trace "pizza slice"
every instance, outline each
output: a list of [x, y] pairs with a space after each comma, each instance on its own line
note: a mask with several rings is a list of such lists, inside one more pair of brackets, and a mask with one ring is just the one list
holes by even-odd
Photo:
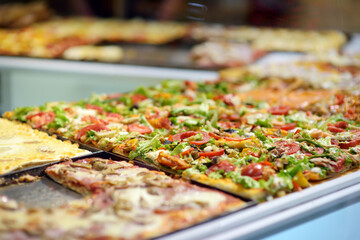
[[63, 158], [68, 157], [74, 157], [84, 155], [90, 153], [90, 151], [79, 149], [77, 144], [73, 144], [69, 141], [61, 141], [49, 136], [48, 134], [33, 129], [27, 125], [10, 121], [2, 118], [0, 118], [0, 174], [2, 174], [26, 167], [58, 161]]

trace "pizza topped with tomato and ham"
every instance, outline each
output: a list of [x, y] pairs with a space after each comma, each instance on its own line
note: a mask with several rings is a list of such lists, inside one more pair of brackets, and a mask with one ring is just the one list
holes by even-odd
[[176, 180], [160, 172], [138, 167], [128, 162], [97, 158], [86, 158], [75, 162], [69, 161], [50, 166], [46, 170], [46, 174], [57, 182], [82, 194], [84, 198], [73, 201], [61, 207], [43, 208], [33, 208], [22, 206], [4, 197], [0, 197], [0, 239], [124, 239], [149, 239], [181, 229], [220, 215], [246, 206], [245, 202], [227, 194], [188, 183], [182, 180]]
[[[174, 81], [166, 81], [155, 87], [140, 87], [130, 93], [94, 95], [87, 99], [72, 103], [62, 102], [47, 103], [38, 107], [24, 107], [5, 113], [4, 117], [25, 122], [36, 128], [42, 129], [90, 145], [144, 162], [218, 188], [252, 199], [269, 199], [309, 187], [312, 182], [332, 177], [360, 165], [360, 97], [343, 91], [305, 88], [295, 90], [260, 87], [262, 81], [251, 79], [237, 82], [225, 82], [219, 81], [202, 83]], [[254, 85], [244, 92], [244, 84]]]

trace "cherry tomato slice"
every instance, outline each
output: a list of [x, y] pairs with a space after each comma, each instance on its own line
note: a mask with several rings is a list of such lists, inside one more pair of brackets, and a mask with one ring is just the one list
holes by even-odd
[[212, 137], [217, 140], [222, 138], [221, 137], [221, 136], [218, 135], [214, 133], [210, 132], [209, 131], [209, 136]]
[[335, 133], [344, 132], [345, 130], [341, 128], [339, 128], [331, 124], [329, 124], [327, 128], [327, 130], [333, 133]]
[[207, 175], [211, 173], [212, 172], [222, 169], [226, 172], [233, 171], [235, 170], [236, 166], [232, 164], [228, 161], [226, 160], [224, 160], [210, 167], [206, 172]]
[[219, 118], [232, 121], [240, 120], [240, 118], [239, 114], [237, 114], [235, 113], [230, 115], [226, 114], [221, 115], [221, 117]]
[[268, 110], [268, 112], [274, 115], [287, 115], [291, 108], [288, 106], [273, 106], [275, 107], [270, 107]]
[[302, 189], [296, 181], [292, 180], [292, 183], [295, 191], [301, 191]]
[[338, 122], [337, 122], [333, 125], [338, 128], [346, 129], [348, 125], [348, 123], [344, 121], [340, 121]]
[[135, 95], [131, 96], [132, 102], [133, 105], [146, 99], [147, 99], [147, 97], [143, 95], [139, 94], [133, 94]]
[[85, 122], [90, 122], [96, 124], [103, 124], [107, 125], [108, 123], [107, 121], [97, 118], [91, 115], [86, 115], [88, 116], [84, 116], [81, 120]]
[[148, 127], [141, 124], [135, 123], [128, 125], [128, 131], [132, 132], [136, 132], [142, 134], [150, 134], [152, 132], [151, 128]]
[[39, 113], [27, 116], [26, 119], [31, 121], [32, 123], [32, 127], [36, 128], [37, 129], [41, 128], [41, 127], [50, 123], [53, 122], [56, 116], [54, 112], [39, 112]]
[[288, 124], [284, 124], [279, 126], [275, 126], [275, 128], [280, 128], [278, 129], [289, 131], [287, 130], [292, 130], [296, 128], [296, 123], [286, 123]]
[[293, 142], [289, 142], [282, 140], [281, 140], [274, 143], [277, 147], [278, 149], [278, 151], [282, 151], [282, 152], [287, 154], [288, 155], [294, 154], [295, 153], [300, 150], [300, 145], [297, 143]]
[[339, 141], [334, 139], [331, 139], [331, 145], [339, 146]]
[[341, 157], [340, 156], [337, 160], [336, 165], [334, 168], [335, 173], [336, 172], [338, 172], [342, 171], [345, 163], [345, 158]]
[[336, 94], [335, 96], [337, 101], [336, 102], [337, 105], [342, 105], [344, 103], [345, 95], [340, 93], [341, 94]]
[[189, 131], [187, 132], [179, 133], [172, 136], [173, 141], [176, 141], [181, 142], [185, 139], [195, 135], [199, 133], [201, 133], [203, 137], [202, 140], [196, 141], [189, 141], [190, 144], [201, 145], [208, 142], [210, 140], [210, 136], [206, 132], [202, 131]]
[[199, 154], [200, 158], [201, 156], [208, 157], [220, 156], [224, 154], [224, 149], [220, 149], [219, 151], [205, 152], [200, 152]]
[[104, 124], [91, 124], [93, 125], [89, 125], [81, 129], [77, 134], [75, 139], [79, 140], [81, 137], [85, 135], [88, 131], [92, 130], [97, 132], [100, 131], [107, 130], [107, 131], [111, 129], [107, 128]]
[[247, 165], [242, 169], [241, 174], [241, 175], [245, 176], [254, 177], [258, 177], [262, 175], [263, 174], [263, 170], [264, 166], [262, 164], [258, 163], [252, 163], [248, 165]]
[[107, 112], [109, 113], [106, 113], [107, 118], [106, 119], [110, 122], [119, 122], [125, 118], [121, 115], [117, 113]]
[[263, 165], [264, 166], [272, 166], [272, 163], [266, 160], [264, 161], [259, 162], [259, 164]]
[[95, 110], [100, 114], [102, 114], [104, 111], [102, 107], [94, 105], [87, 104], [85, 105], [86, 109], [91, 109]]
[[249, 140], [251, 138], [235, 138], [229, 137], [225, 137], [223, 138], [227, 141], [240, 141], [240, 142], [245, 140]]
[[360, 138], [356, 138], [356, 139], [350, 141], [346, 143], [339, 143], [340, 148], [343, 149], [347, 149], [351, 147], [356, 147], [354, 146], [360, 145]]

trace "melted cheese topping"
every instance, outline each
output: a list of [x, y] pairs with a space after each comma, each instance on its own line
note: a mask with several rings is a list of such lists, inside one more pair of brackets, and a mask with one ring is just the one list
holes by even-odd
[[31, 129], [31, 127], [26, 125], [13, 122], [0, 118], [0, 174], [12, 171], [26, 166], [46, 163], [56, 161], [66, 157], [73, 157], [83, 155], [90, 152], [86, 150], [79, 149], [78, 146], [67, 141], [64, 142], [56, 139], [43, 132], [37, 130]]

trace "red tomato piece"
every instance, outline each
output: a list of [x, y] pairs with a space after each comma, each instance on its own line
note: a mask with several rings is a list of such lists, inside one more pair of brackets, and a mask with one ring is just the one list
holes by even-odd
[[288, 155], [294, 154], [300, 150], [300, 145], [298, 143], [294, 142], [290, 142], [283, 140], [281, 140], [274, 143], [277, 147], [279, 152], [286, 153]]
[[360, 145], [360, 138], [356, 138], [356, 139], [350, 141], [346, 143], [339, 143], [340, 148], [343, 149], [347, 149], [351, 147], [356, 147], [354, 146]]
[[240, 118], [239, 114], [237, 114], [235, 113], [230, 115], [226, 114], [221, 115], [221, 117], [219, 118], [232, 121], [240, 120]]
[[212, 172], [217, 171], [221, 169], [225, 171], [225, 172], [234, 171], [236, 168], [236, 166], [232, 164], [228, 161], [226, 160], [224, 160], [210, 167], [206, 172], [207, 175], [211, 173]]
[[259, 164], [263, 165], [264, 166], [272, 166], [272, 163], [266, 160], [264, 161], [259, 162]]
[[218, 124], [220, 127], [224, 129], [239, 128], [241, 127], [241, 122], [237, 122], [223, 121], [219, 121]]
[[133, 94], [135, 95], [131, 96], [132, 102], [133, 105], [138, 103], [139, 102], [143, 101], [143, 100], [147, 99], [147, 97], [143, 95], [139, 94]]
[[94, 105], [87, 104], [85, 105], [86, 109], [91, 109], [95, 110], [100, 114], [102, 114], [104, 111], [102, 107]]
[[217, 140], [222, 138], [221, 137], [221, 136], [218, 135], [212, 132], [209, 132], [209, 136], [212, 137]]
[[339, 146], [339, 144], [338, 140], [332, 139], [331, 138], [331, 143], [332, 145]]
[[107, 121], [97, 118], [91, 115], [86, 115], [88, 116], [84, 116], [82, 119], [82, 121], [89, 122], [96, 124], [103, 124], [107, 125], [108, 123]]
[[250, 139], [251, 138], [235, 138], [229, 137], [225, 137], [223, 138], [227, 141], [242, 141]]
[[336, 172], [338, 172], [342, 171], [345, 163], [345, 158], [341, 157], [340, 156], [337, 160], [336, 165], [334, 168], [335, 173]]
[[258, 163], [252, 163], [248, 165], [247, 165], [242, 169], [241, 174], [241, 175], [246, 176], [253, 177], [257, 177], [262, 176], [263, 172], [263, 170], [264, 166], [262, 164]]
[[122, 122], [120, 121], [124, 119], [124, 117], [123, 116], [117, 113], [108, 112], [107, 114], [106, 112], [106, 117], [107, 115], [106, 120], [108, 120], [110, 122]]
[[341, 128], [337, 127], [332, 124], [328, 124], [327, 130], [333, 133], [335, 133], [344, 132], [345, 130]]
[[275, 107], [270, 107], [268, 110], [268, 112], [274, 115], [287, 115], [291, 108], [288, 106], [273, 106]]
[[296, 181], [292, 180], [292, 183], [295, 191], [301, 191], [302, 189], [298, 184]]
[[185, 132], [176, 134], [172, 137], [173, 141], [176, 141], [181, 142], [185, 139], [195, 135], [199, 133], [201, 133], [203, 137], [202, 140], [196, 141], [189, 141], [190, 144], [201, 145], [208, 142], [210, 140], [210, 136], [206, 132], [202, 131], [196, 131], [198, 132], [192, 131], [187, 131], [189, 132]]
[[338, 105], [342, 105], [344, 103], [345, 95], [340, 93], [341, 94], [337, 94], [335, 95], [336, 99], [336, 104]]
[[340, 121], [338, 122], [337, 122], [333, 125], [338, 128], [346, 129], [348, 125], [348, 123], [344, 121]]
[[296, 128], [296, 123], [286, 123], [288, 124], [284, 124], [279, 126], [275, 126], [275, 128], [278, 128], [282, 130], [287, 130], [285, 131], [291, 130]]
[[105, 130], [109, 131], [111, 129], [107, 128], [104, 124], [91, 124], [93, 125], [89, 125], [81, 129], [77, 134], [75, 139], [79, 140], [82, 136], [84, 136], [87, 132], [91, 130], [96, 131], [96, 132]]
[[26, 119], [31, 121], [33, 127], [37, 129], [41, 128], [44, 125], [46, 125], [54, 121], [54, 120], [56, 116], [54, 112], [39, 112], [39, 113], [27, 116]]
[[133, 132], [137, 132], [141, 134], [148, 134], [152, 132], [151, 128], [148, 127], [141, 124], [135, 123], [128, 125], [128, 131]]
[[205, 152], [200, 152], [199, 154], [200, 158], [201, 156], [208, 157], [220, 156], [224, 154], [224, 149], [220, 149], [219, 151]]

